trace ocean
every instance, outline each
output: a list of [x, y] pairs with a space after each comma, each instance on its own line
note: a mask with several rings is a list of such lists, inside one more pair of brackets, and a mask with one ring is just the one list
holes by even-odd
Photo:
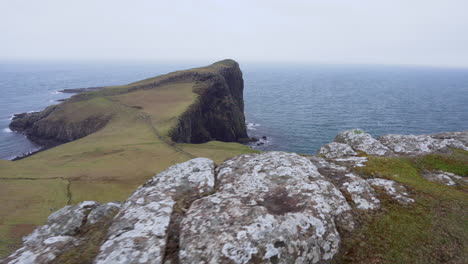
[[[397, 66], [359, 65], [284, 65], [245, 64], [241, 63], [245, 84], [244, 92], [245, 110], [249, 135], [258, 138], [267, 137], [252, 147], [262, 150], [278, 150], [310, 154], [314, 154], [320, 146], [333, 140], [336, 134], [347, 129], [360, 128], [376, 136], [392, 133], [403, 134], [419, 134], [468, 130], [468, 69]], [[7, 63], [0, 63], [0, 159], [9, 159], [35, 150], [39, 147], [31, 143], [21, 134], [10, 131], [8, 127], [13, 114], [31, 111], [38, 111], [71, 95], [56, 92], [63, 89], [92, 87], [124, 84], [173, 71], [198, 66], [193, 64], [109, 63], [33, 63], [21, 62]]]

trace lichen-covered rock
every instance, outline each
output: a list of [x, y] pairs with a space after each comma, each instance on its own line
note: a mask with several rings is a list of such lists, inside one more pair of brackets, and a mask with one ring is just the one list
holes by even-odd
[[110, 202], [112, 203], [108, 203], [100, 205], [93, 209], [89, 214], [87, 218], [88, 223], [93, 224], [97, 223], [101, 218], [107, 217], [115, 213], [120, 209], [121, 205], [120, 203]]
[[414, 199], [410, 198], [405, 187], [402, 185], [393, 181], [385, 179], [377, 178], [373, 179], [369, 179], [367, 180], [370, 185], [376, 188], [383, 190], [389, 196], [394, 200], [401, 204], [405, 205], [410, 204], [414, 202]]
[[15, 264], [42, 264], [49, 263], [55, 259], [58, 255], [71, 248], [78, 245], [79, 241], [75, 238], [71, 236], [54, 236], [46, 239], [42, 241], [40, 241], [26, 245], [16, 251], [2, 262], [0, 263]]
[[179, 200], [192, 199], [197, 196], [211, 192], [214, 186], [214, 162], [205, 158], [197, 158], [186, 162], [175, 165], [160, 173], [136, 190], [122, 206], [109, 229], [107, 238], [100, 248], [99, 253], [94, 263], [162, 263], [164, 257], [170, 222], [174, 207]]
[[462, 142], [456, 139], [452, 138], [440, 138], [434, 137], [430, 135], [400, 135], [391, 134], [379, 137], [379, 141], [386, 146], [398, 154], [411, 155], [420, 155], [432, 153], [437, 152], [441, 152], [446, 151], [449, 147], [463, 149], [468, 150], [468, 147]]
[[468, 184], [468, 180], [462, 177], [452, 173], [438, 170], [439, 171], [434, 171], [430, 172], [426, 171], [427, 172], [422, 173], [422, 175], [426, 180], [442, 184], [449, 186], [456, 186], [458, 182], [458, 184]]
[[57, 236], [73, 236], [81, 227], [85, 221], [90, 211], [98, 206], [99, 204], [93, 201], [86, 201], [74, 206], [69, 205], [60, 209], [49, 216], [46, 225], [37, 228], [29, 235], [23, 238], [23, 242], [26, 244], [31, 244], [38, 243], [50, 237]]
[[349, 145], [342, 143], [334, 142], [330, 142], [332, 143], [326, 144], [319, 149], [317, 153], [324, 156], [326, 158], [335, 158], [349, 156], [356, 156], [357, 154]]
[[115, 213], [115, 208], [119, 205], [115, 203], [111, 203], [100, 205], [96, 202], [90, 201], [86, 201], [74, 206], [68, 205], [50, 215], [47, 220], [47, 224], [37, 228], [29, 235], [23, 238], [23, 246], [5, 259], [0, 263], [19, 264], [36, 264], [49, 263], [54, 260], [57, 256], [79, 245], [82, 241], [75, 236], [82, 230], [84, 226], [93, 224], [98, 222], [104, 217], [108, 216], [112, 213]]
[[369, 210], [374, 210], [380, 208], [380, 202], [373, 188], [362, 178], [351, 172], [347, 168], [325, 160], [325, 159], [317, 157], [309, 157], [309, 159], [318, 169], [319, 173], [330, 179], [340, 190], [345, 196], [349, 197], [351, 204], [357, 209], [366, 211]]
[[218, 169], [219, 190], [214, 194], [195, 201], [182, 221], [180, 233], [180, 250], [179, 255], [181, 263], [314, 263], [330, 260], [338, 250], [340, 236], [337, 230], [338, 226], [345, 230], [352, 230], [354, 224], [350, 212], [351, 208], [337, 188], [326, 178], [319, 173], [314, 165], [307, 159], [298, 155], [281, 152], [270, 152], [257, 155], [242, 155], [224, 162]]
[[370, 155], [374, 155], [381, 156], [391, 154], [392, 151], [387, 147], [382, 144], [382, 143], [375, 139], [369, 134], [359, 129], [352, 129], [339, 133], [336, 137], [334, 141], [336, 142], [348, 144], [353, 150], [358, 151], [362, 151]]

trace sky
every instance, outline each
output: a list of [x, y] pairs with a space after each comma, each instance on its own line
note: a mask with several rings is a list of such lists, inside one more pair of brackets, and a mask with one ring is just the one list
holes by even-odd
[[468, 0], [257, 0], [191, 0], [168, 1], [148, 0], [0, 0], [0, 60], [142, 61], [162, 62], [175, 61], [179, 62], [212, 61], [229, 58], [244, 62], [334, 63], [367, 64], [402, 64], [459, 67], [468, 67]]

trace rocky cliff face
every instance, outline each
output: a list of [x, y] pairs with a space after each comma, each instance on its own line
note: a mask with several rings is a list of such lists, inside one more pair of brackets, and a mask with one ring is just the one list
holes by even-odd
[[112, 117], [111, 115], [92, 115], [76, 122], [68, 120], [66, 116], [62, 116], [58, 118], [54, 117], [55, 113], [60, 112], [62, 105], [53, 105], [40, 112], [16, 114], [9, 126], [12, 131], [22, 132], [33, 142], [46, 148], [52, 147], [84, 137], [97, 131], [105, 126]]
[[[38, 228], [30, 235], [24, 238], [24, 246], [5, 259], [3, 263], [330, 263], [339, 250], [342, 239], [361, 225], [361, 215], [372, 216], [382, 207], [382, 199], [388, 199], [402, 207], [411, 206], [415, 201], [410, 190], [401, 184], [388, 179], [378, 178], [365, 179], [353, 169], [365, 166], [369, 152], [379, 155], [415, 155], [450, 151], [452, 147], [468, 150], [467, 132], [417, 136], [390, 135], [375, 139], [361, 130], [350, 130], [339, 134], [334, 142], [326, 145], [319, 150], [320, 155], [304, 157], [296, 154], [281, 152], [271, 152], [243, 155], [229, 159], [217, 166], [210, 159], [198, 158], [175, 165], [160, 173], [136, 190], [122, 205], [114, 203], [100, 205], [95, 202], [86, 202], [61, 209], [50, 216], [47, 225]], [[439, 171], [421, 177], [450, 186], [467, 183], [461, 176]], [[90, 255], [78, 254], [92, 239], [95, 243]], [[105, 235], [97, 236], [90, 232], [97, 224]], [[359, 156], [358, 152], [367, 154]]]
[[193, 90], [198, 96], [196, 100], [179, 118], [176, 125], [169, 134], [174, 142], [195, 143], [201, 143], [216, 140], [230, 142], [239, 142], [245, 140], [247, 136], [244, 113], [243, 92], [243, 82], [242, 73], [237, 62], [230, 60], [224, 60], [206, 67], [176, 72], [154, 78], [149, 81], [138, 82], [130, 85], [124, 89], [101, 89], [95, 93], [81, 93], [61, 104], [49, 107], [41, 112], [17, 114], [10, 125], [11, 130], [24, 133], [32, 141], [47, 148], [78, 139], [93, 133], [104, 127], [114, 117], [112, 112], [101, 114], [90, 114], [75, 120], [69, 116], [71, 111], [63, 111], [69, 105], [101, 96], [105, 97], [145, 89], [154, 89], [163, 85], [180, 82], [194, 82]]
[[170, 134], [172, 140], [176, 142], [195, 143], [201, 143], [213, 140], [232, 142], [239, 142], [248, 137], [246, 130], [244, 111], [243, 92], [243, 82], [242, 73], [237, 63], [231, 60], [225, 60], [212, 65], [212, 71], [194, 75], [193, 78], [196, 82], [194, 92], [199, 95], [197, 101], [180, 117], [177, 125]]

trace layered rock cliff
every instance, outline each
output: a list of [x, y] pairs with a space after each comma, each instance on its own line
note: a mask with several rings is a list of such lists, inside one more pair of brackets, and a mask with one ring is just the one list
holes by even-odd
[[[400, 182], [377, 175], [366, 177], [359, 168], [365, 168], [370, 160], [380, 156], [415, 157], [422, 155], [468, 150], [467, 132], [461, 132], [416, 136], [390, 135], [376, 139], [361, 130], [356, 129], [340, 133], [333, 142], [322, 147], [318, 156], [300, 156], [296, 154], [281, 152], [270, 152], [242, 155], [227, 160], [218, 166], [207, 158], [198, 158], [175, 165], [160, 173], [137, 189], [122, 205], [115, 203], [100, 205], [95, 202], [84, 202], [75, 206], [68, 206], [52, 214], [46, 225], [38, 228], [30, 235], [24, 238], [24, 246], [2, 261], [6, 263], [330, 263], [339, 252], [345, 238], [365, 224], [364, 220], [386, 212], [389, 206], [405, 210], [425, 201], [418, 201], [419, 197], [426, 199], [430, 189], [425, 188], [421, 197], [414, 185], [406, 186]], [[442, 171], [435, 171], [430, 175], [419, 175], [417, 181], [429, 180], [450, 186], [466, 186], [465, 177]], [[453, 263], [461, 263], [462, 258], [452, 256]], [[97, 234], [88, 230], [95, 230], [98, 225], [102, 230]], [[396, 175], [395, 179], [401, 179], [402, 175]], [[89, 254], [80, 254], [86, 249]]]
[[84, 137], [101, 129], [117, 114], [110, 106], [100, 106], [99, 111], [90, 112], [82, 111], [86, 106], [75, 107], [77, 105], [101, 97], [110, 97], [140, 90], [156, 89], [164, 85], [186, 82], [193, 82], [193, 91], [197, 96], [194, 103], [187, 108], [179, 118], [169, 135], [174, 142], [195, 143], [201, 143], [216, 140], [230, 142], [240, 142], [247, 138], [244, 113], [243, 92], [243, 82], [242, 73], [237, 62], [230, 60], [224, 60], [205, 67], [175, 72], [120, 87], [104, 88], [94, 92], [87, 92], [76, 95], [59, 105], [51, 106], [40, 112], [16, 114], [10, 125], [11, 130], [24, 133], [30, 140], [47, 148]]

